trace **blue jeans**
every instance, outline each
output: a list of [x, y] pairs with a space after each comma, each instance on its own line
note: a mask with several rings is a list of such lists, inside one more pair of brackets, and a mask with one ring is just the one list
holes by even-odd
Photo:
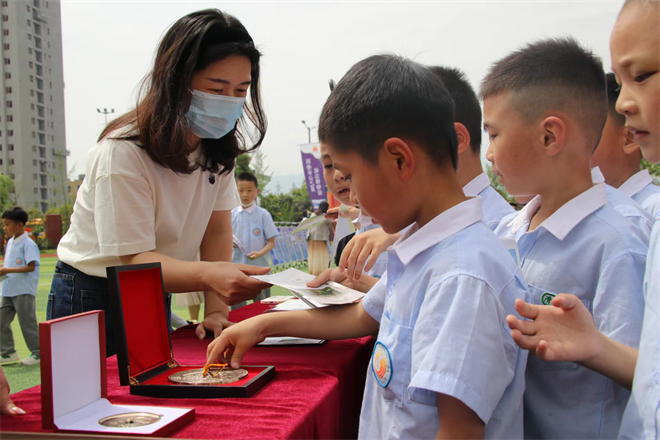
[[[88, 275], [58, 260], [55, 270], [47, 305], [47, 320], [54, 319], [95, 310], [103, 310], [105, 314], [106, 353], [108, 357], [116, 354], [116, 349], [110, 298], [107, 279]], [[170, 317], [171, 295], [165, 294], [165, 306], [168, 327], [171, 332]]]

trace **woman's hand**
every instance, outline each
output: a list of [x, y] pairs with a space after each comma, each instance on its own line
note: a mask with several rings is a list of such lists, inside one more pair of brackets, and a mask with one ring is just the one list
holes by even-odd
[[27, 413], [23, 410], [15, 405], [10, 397], [10, 387], [8, 382], [1, 367], [0, 368], [0, 414], [5, 415], [23, 415]]
[[213, 334], [214, 339], [218, 337], [223, 330], [235, 324], [230, 322], [226, 314], [221, 312], [214, 312], [207, 315], [202, 322], [197, 325], [195, 332], [197, 337], [202, 341], [209, 333]]
[[272, 285], [249, 277], [249, 275], [265, 275], [270, 271], [270, 267], [260, 267], [224, 262], [201, 262], [204, 266], [201, 276], [203, 282], [205, 286], [204, 290], [216, 293], [227, 305], [234, 305], [247, 300], [255, 298], [262, 290], [269, 288]]
[[207, 364], [216, 363], [229, 363], [233, 369], [239, 368], [245, 353], [254, 346], [264, 341], [266, 337], [263, 333], [263, 329], [260, 323], [262, 320], [260, 315], [243, 321], [223, 331], [218, 338], [209, 344], [207, 351]]
[[342, 253], [338, 268], [346, 271], [348, 278], [359, 280], [363, 270], [367, 272], [374, 266], [381, 253], [398, 240], [401, 234], [388, 234], [379, 228], [358, 234], [351, 239], [345, 247]]

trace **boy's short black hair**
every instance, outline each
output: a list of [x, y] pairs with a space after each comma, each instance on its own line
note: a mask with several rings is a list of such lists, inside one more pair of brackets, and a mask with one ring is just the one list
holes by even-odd
[[588, 49], [584, 48], [573, 38], [554, 38], [534, 42], [510, 54], [493, 65], [482, 83], [480, 93], [482, 99], [502, 93], [511, 93], [510, 103], [527, 122], [535, 121], [549, 110], [561, 111], [569, 115], [578, 122], [592, 151], [598, 145], [607, 115], [606, 81], [601, 59]]
[[481, 141], [482, 137], [482, 113], [480, 104], [477, 95], [462, 71], [456, 68], [437, 66], [433, 66], [429, 69], [441, 78], [455, 105], [455, 121], [465, 126], [470, 136], [470, 144], [472, 152], [476, 154], [480, 154]]
[[245, 181], [252, 182], [254, 183], [256, 188], [258, 188], [258, 181], [255, 175], [249, 172], [243, 172], [239, 174], [238, 174], [236, 178], [237, 181]]
[[4, 211], [2, 215], [2, 219], [5, 219], [21, 223], [24, 225], [28, 222], [28, 216], [27, 212], [20, 207], [16, 206], [17, 207], [10, 208]]
[[318, 134], [321, 142], [330, 144], [340, 152], [353, 151], [372, 164], [377, 163], [380, 150], [387, 139], [394, 137], [412, 140], [419, 144], [438, 165], [442, 166], [451, 164], [455, 170], [457, 163], [457, 141], [454, 125], [454, 103], [440, 79], [424, 66], [396, 55], [374, 55], [355, 64], [339, 82], [331, 93], [323, 108], [319, 123]]
[[619, 96], [620, 91], [620, 87], [616, 80], [614, 73], [606, 73], [607, 89], [608, 111], [613, 121], [617, 126], [621, 127], [625, 126], [626, 121], [626, 117], [616, 111], [616, 103]]

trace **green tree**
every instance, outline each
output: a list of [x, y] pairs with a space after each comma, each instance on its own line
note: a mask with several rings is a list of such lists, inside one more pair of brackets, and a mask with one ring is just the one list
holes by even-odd
[[312, 206], [305, 182], [299, 187], [293, 187], [289, 193], [283, 194], [267, 193], [261, 196], [261, 202], [260, 206], [268, 211], [272, 216], [274, 221], [279, 222], [300, 222], [305, 216], [306, 211], [310, 210]]
[[252, 171], [249, 165], [250, 165], [251, 157], [249, 154], [245, 153], [238, 156], [236, 162], [235, 174], [237, 175], [244, 172], [252, 172]]
[[45, 217], [44, 213], [39, 210], [39, 209], [34, 208], [30, 208], [25, 211], [28, 213], [28, 217], [30, 221], [37, 219], [44, 219]]
[[643, 169], [647, 169], [651, 175], [652, 176], [653, 176], [656, 183], [660, 182], [660, 164], [653, 164], [649, 162], [645, 159], [643, 159], [641, 163], [641, 168]]
[[14, 205], [14, 194], [15, 188], [13, 180], [9, 176], [5, 176], [0, 173], [0, 211], [4, 212], [4, 210], [8, 209]]
[[515, 199], [511, 196], [508, 193], [503, 185], [499, 183], [498, 178], [493, 172], [491, 165], [487, 164], [486, 167], [486, 171], [489, 178], [492, 187], [509, 202], [515, 202]]
[[260, 149], [252, 155], [254, 160], [252, 165], [253, 172], [257, 179], [262, 193], [266, 192], [266, 186], [268, 185], [272, 178], [273, 173], [267, 174], [269, 167], [264, 164], [265, 156]]

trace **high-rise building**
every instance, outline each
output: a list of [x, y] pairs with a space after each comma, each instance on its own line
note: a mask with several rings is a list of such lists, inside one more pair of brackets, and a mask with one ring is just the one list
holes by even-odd
[[64, 93], [60, 0], [4, 0], [0, 2], [1, 20], [0, 24], [2, 47], [0, 67], [0, 80], [2, 84], [0, 107], [0, 173], [11, 178], [15, 186], [14, 199], [25, 209], [36, 208], [44, 212], [51, 208], [67, 203], [68, 193], [65, 134]]

